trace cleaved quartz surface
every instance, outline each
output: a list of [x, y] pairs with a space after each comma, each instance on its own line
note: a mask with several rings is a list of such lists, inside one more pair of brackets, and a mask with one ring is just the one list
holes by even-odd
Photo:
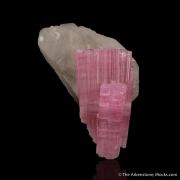
[[[120, 147], [125, 147], [127, 142], [128, 128], [131, 105], [131, 101], [135, 99], [138, 95], [139, 89], [139, 68], [135, 60], [131, 57], [131, 53], [125, 49], [119, 42], [112, 38], [99, 34], [92, 30], [82, 26], [77, 26], [73, 23], [63, 24], [59, 26], [52, 26], [41, 30], [39, 34], [38, 43], [40, 50], [49, 64], [55, 71], [71, 95], [80, 106], [80, 113], [81, 121], [87, 124], [87, 126], [89, 133], [97, 145], [97, 155], [111, 159], [115, 158], [119, 155]], [[78, 69], [81, 65], [77, 67], [77, 62], [78, 64], [82, 56], [89, 67], [87, 72], [80, 75], [80, 71], [84, 71], [83, 68]], [[83, 79], [87, 76], [94, 80], [89, 80], [85, 83], [82, 83]], [[98, 66], [99, 62], [97, 57], [100, 57], [102, 65]], [[109, 131], [113, 129], [113, 134]], [[107, 57], [112, 60], [109, 62]], [[88, 92], [84, 93], [85, 88]], [[111, 71], [111, 75], [109, 76], [110, 71]], [[111, 144], [108, 145], [109, 141]]]

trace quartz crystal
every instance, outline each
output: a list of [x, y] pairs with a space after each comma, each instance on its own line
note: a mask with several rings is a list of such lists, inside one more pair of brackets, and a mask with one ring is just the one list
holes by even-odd
[[[94, 142], [103, 142], [97, 144], [97, 153], [101, 156], [112, 159], [118, 156], [119, 152], [119, 147], [125, 147], [127, 139], [129, 118], [131, 106], [131, 101], [135, 99], [138, 95], [139, 89], [139, 68], [135, 60], [131, 57], [131, 53], [124, 48], [117, 40], [97, 33], [91, 29], [81, 26], [77, 26], [71, 22], [67, 24], [63, 24], [59, 26], [53, 26], [42, 29], [39, 34], [38, 43], [40, 50], [49, 64], [57, 74], [71, 95], [80, 106], [80, 113], [81, 121], [87, 124], [88, 131]], [[120, 133], [113, 139], [113, 135], [108, 135], [109, 131], [109, 127], [119, 129], [125, 136], [120, 135]], [[80, 57], [82, 57], [89, 67], [87, 72], [80, 75], [77, 74], [84, 70], [85, 63], [77, 67], [77, 63], [81, 62]], [[105, 132], [105, 136], [111, 137], [112, 145], [111, 149], [106, 149], [105, 145], [107, 145], [108, 138], [101, 138], [102, 132]], [[129, 78], [133, 76], [133, 80], [131, 86], [128, 82], [126, 78]], [[115, 89], [120, 89], [117, 93], [117, 97], [113, 100]], [[90, 78], [86, 83], [82, 83], [84, 78]], [[106, 89], [109, 93], [107, 97], [103, 94]], [[130, 89], [132, 89], [132, 97], [130, 98]], [[116, 116], [120, 118], [115, 123]], [[121, 138], [117, 143], [115, 138]], [[82, 93], [86, 88], [88, 92]], [[80, 88], [81, 85], [86, 87]], [[97, 65], [101, 62], [101, 66]], [[78, 81], [81, 82], [78, 86]], [[116, 151], [112, 150], [114, 147]], [[111, 75], [109, 76], [110, 71], [111, 71]], [[122, 102], [119, 105], [118, 102]], [[113, 108], [107, 108], [109, 107], [115, 107]], [[130, 74], [126, 72], [131, 72]]]
[[133, 77], [132, 70], [132, 59], [131, 52], [125, 50], [119, 49], [90, 49], [86, 50], [77, 50], [75, 56], [78, 91], [79, 102], [80, 110], [80, 117], [82, 121], [87, 124], [87, 128], [93, 140], [97, 144], [96, 152], [99, 156], [104, 157], [108, 159], [113, 159], [118, 157], [120, 151], [120, 147], [126, 147], [130, 115], [131, 110], [132, 92]]

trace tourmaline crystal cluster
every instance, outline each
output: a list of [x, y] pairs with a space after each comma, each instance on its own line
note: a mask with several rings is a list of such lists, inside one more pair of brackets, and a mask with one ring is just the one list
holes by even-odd
[[132, 58], [131, 60], [131, 53], [124, 48], [118, 41], [112, 38], [99, 34], [92, 30], [83, 26], [78, 26], [73, 23], [69, 23], [58, 26], [53, 26], [42, 29], [39, 34], [38, 43], [40, 50], [49, 64], [54, 70], [70, 94], [80, 106], [80, 113], [81, 121], [87, 124], [88, 131], [94, 141], [97, 145], [97, 155], [110, 159], [116, 158], [119, 154], [120, 148], [126, 146], [131, 106], [131, 101], [137, 97], [139, 92], [139, 68], [137, 62]]
[[77, 80], [79, 101], [80, 111], [80, 117], [82, 121], [87, 124], [87, 128], [93, 140], [96, 144], [96, 152], [99, 156], [104, 157], [108, 159], [113, 159], [118, 157], [120, 151], [120, 147], [126, 147], [130, 115], [131, 109], [133, 76], [132, 75], [132, 67], [131, 69], [132, 57], [131, 52], [121, 49], [89, 49], [85, 50], [77, 50], [75, 55]]

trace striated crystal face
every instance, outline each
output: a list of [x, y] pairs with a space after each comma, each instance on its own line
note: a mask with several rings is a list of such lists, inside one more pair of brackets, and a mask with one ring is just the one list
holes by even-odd
[[133, 77], [132, 64], [132, 57], [131, 52], [121, 49], [90, 49], [86, 50], [77, 50], [75, 55], [78, 92], [80, 111], [80, 115], [82, 122], [86, 123], [88, 131], [96, 145], [96, 152], [99, 156], [104, 157], [108, 159], [113, 159], [118, 157], [120, 151], [120, 147], [126, 147], [130, 115], [131, 109]]

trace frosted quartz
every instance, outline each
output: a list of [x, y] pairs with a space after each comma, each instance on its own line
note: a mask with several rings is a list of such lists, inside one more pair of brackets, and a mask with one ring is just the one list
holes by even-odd
[[133, 77], [132, 70], [132, 59], [131, 52], [125, 50], [119, 49], [91, 49], [89, 50], [77, 50], [75, 55], [77, 80], [79, 101], [80, 111], [80, 115], [82, 122], [86, 124], [90, 135], [97, 146], [96, 148], [96, 152], [99, 156], [104, 157], [108, 159], [113, 159], [119, 156], [121, 146], [126, 148], [130, 115], [131, 110], [132, 92]]
[[[69, 23], [65, 24], [61, 24], [60, 26], [53, 26], [44, 28], [39, 32], [38, 45], [42, 53], [47, 61], [57, 74], [73, 98], [78, 102], [77, 90], [75, 74], [75, 67], [73, 59], [74, 54], [76, 49], [101, 48], [120, 48], [124, 49], [124, 47], [116, 40], [112, 38], [99, 34], [92, 30], [88, 28], [82, 26], [78, 26], [73, 23]], [[134, 79], [133, 84], [133, 100], [138, 96], [139, 88], [139, 68], [134, 58], [132, 62], [133, 70], [133, 75]]]

